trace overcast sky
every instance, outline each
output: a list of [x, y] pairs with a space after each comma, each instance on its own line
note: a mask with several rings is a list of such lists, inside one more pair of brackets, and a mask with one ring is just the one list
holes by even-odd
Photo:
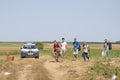
[[110, 40], [111, 41], [116, 41], [120, 40], [120, 0], [0, 0], [0, 41], [48, 41], [59, 40], [59, 42], [62, 37], [66, 37], [66, 41], [73, 41], [74, 36], [75, 37], [80, 41], [102, 41], [106, 38]]

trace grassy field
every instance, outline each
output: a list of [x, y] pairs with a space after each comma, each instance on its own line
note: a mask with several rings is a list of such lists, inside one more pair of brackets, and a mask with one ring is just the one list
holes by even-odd
[[[92, 66], [91, 68], [90, 66], [85, 74], [84, 73], [83, 80], [109, 80], [110, 78], [113, 74], [117, 75], [118, 79], [116, 80], [120, 80], [120, 58], [119, 60], [120, 56], [120, 45], [118, 44], [113, 44], [113, 48], [110, 52], [111, 60], [112, 61], [108, 62], [107, 59], [103, 59], [101, 56], [102, 48], [103, 50], [103, 45], [101, 44], [89, 44], [90, 48], [91, 49], [89, 54], [90, 58], [90, 59], [95, 61], [93, 65]], [[0, 43], [0, 60], [1, 58], [4, 63], [3, 59], [4, 59], [6, 54], [14, 55], [15, 56], [20, 57], [20, 46], [21, 48], [23, 44], [21, 43]], [[40, 50], [40, 56], [45, 55], [53, 56], [52, 48], [52, 44], [46, 43], [44, 43], [44, 49], [42, 50]], [[72, 52], [73, 54], [72, 48], [72, 44], [68, 44], [68, 49], [66, 54], [67, 58], [67, 60], [70, 60], [74, 58]], [[80, 51], [79, 54], [79, 59], [77, 60], [83, 60], [81, 54], [82, 56], [82, 51]], [[1, 67], [0, 70], [1, 72]], [[80, 80], [82, 80], [81, 78]]]
[[[19, 56], [20, 54], [20, 48], [22, 47], [23, 43], [0, 43], [0, 55], [4, 55], [8, 54], [15, 55]], [[101, 58], [101, 54], [103, 47], [103, 45], [101, 44], [89, 44], [91, 50], [90, 51], [90, 55], [89, 53], [90, 58]], [[52, 57], [53, 53], [52, 48], [52, 44], [46, 43], [44, 43], [44, 49], [42, 50], [40, 50], [40, 54], [43, 55], [51, 55]], [[118, 44], [113, 44], [113, 48], [110, 52], [111, 58], [119, 58], [120, 56], [120, 45]], [[66, 55], [68, 59], [73, 58], [73, 54], [71, 53], [73, 53], [72, 48], [73, 47], [72, 44], [68, 44], [68, 49]], [[82, 52], [81, 50], [79, 53], [79, 57], [82, 58], [81, 56]]]

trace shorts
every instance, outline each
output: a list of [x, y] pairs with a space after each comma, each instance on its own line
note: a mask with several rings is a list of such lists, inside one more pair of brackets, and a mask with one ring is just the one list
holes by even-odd
[[66, 54], [66, 50], [64, 49], [62, 49], [60, 53], [61, 54]]
[[73, 53], [74, 55], [79, 53], [77, 52], [79, 51], [77, 48], [76, 51], [75, 49]]

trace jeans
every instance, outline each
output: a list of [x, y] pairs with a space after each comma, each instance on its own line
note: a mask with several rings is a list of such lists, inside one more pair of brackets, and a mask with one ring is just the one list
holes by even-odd
[[110, 55], [109, 50], [105, 50], [105, 54], [109, 57], [107, 58], [110, 58]]
[[85, 62], [87, 57], [88, 61], [89, 61], [89, 58], [88, 53], [84, 52], [83, 52], [82, 56], [83, 56]]

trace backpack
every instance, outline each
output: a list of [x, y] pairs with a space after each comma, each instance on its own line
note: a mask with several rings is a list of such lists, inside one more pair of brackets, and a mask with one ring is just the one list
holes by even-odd
[[79, 45], [78, 50], [81, 51], [81, 45]]
[[112, 45], [109, 41], [108, 46], [109, 46], [109, 50], [112, 50]]

